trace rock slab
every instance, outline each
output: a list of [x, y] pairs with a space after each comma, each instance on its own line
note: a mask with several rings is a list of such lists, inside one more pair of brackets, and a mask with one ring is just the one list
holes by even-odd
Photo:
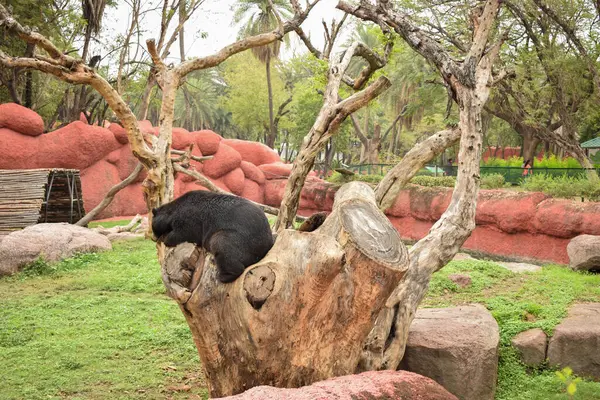
[[600, 381], [600, 303], [585, 303], [572, 306], [567, 317], [556, 327], [548, 347], [548, 356], [549, 364], [553, 366], [569, 367], [578, 375]]
[[486, 308], [480, 305], [471, 305], [452, 308], [419, 309], [410, 328], [405, 355], [400, 366], [401, 369], [406, 370], [432, 378], [461, 400], [493, 400], [496, 388], [498, 365], [499, 329], [495, 320]]
[[14, 274], [28, 264], [32, 263], [40, 257], [47, 261], [54, 262], [71, 256], [77, 253], [93, 252], [113, 249], [109, 240], [106, 236], [89, 229], [65, 223], [44, 223], [31, 226], [19, 231], [14, 232], [4, 238], [0, 244], [0, 276]]
[[541, 271], [542, 267], [540, 266], [526, 263], [510, 262], [497, 262], [497, 264], [509, 270], [514, 273], [524, 273]]
[[600, 236], [592, 235], [579, 235], [570, 241], [567, 247], [567, 251], [570, 263], [570, 267], [574, 270], [582, 270], [586, 271], [595, 270], [600, 270]]
[[231, 400], [262, 400], [266, 399], [275, 400], [356, 400], [360, 399], [377, 400], [459, 400], [432, 379], [406, 371], [370, 371], [364, 373], [334, 378], [312, 384], [312, 385], [294, 389], [276, 388], [268, 386], [258, 386], [238, 395], [221, 398]]
[[544, 331], [538, 328], [535, 328], [522, 332], [515, 336], [511, 342], [520, 354], [521, 360], [526, 366], [537, 366], [543, 363], [546, 359], [547, 341], [547, 336]]

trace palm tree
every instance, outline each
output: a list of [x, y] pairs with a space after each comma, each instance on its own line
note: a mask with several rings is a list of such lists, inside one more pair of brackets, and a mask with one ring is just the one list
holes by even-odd
[[[239, 0], [234, 7], [234, 23], [238, 24], [243, 21], [245, 22], [239, 33], [240, 37], [254, 35], [272, 30], [276, 27], [278, 22], [276, 14], [272, 8], [270, 3], [275, 7], [275, 11], [282, 17], [289, 17], [291, 14], [291, 7], [288, 1], [282, 0], [274, 0], [271, 2], [267, 0]], [[265, 64], [268, 90], [269, 108], [269, 133], [266, 143], [269, 147], [274, 148], [276, 136], [274, 122], [273, 99], [271, 81], [271, 60], [278, 58], [280, 51], [280, 41], [276, 41], [271, 44], [265, 46], [252, 48], [252, 52], [258, 60]]]

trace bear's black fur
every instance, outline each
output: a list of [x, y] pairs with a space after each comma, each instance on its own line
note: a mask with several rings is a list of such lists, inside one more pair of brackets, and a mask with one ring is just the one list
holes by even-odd
[[185, 242], [193, 243], [203, 248], [214, 255], [219, 271], [219, 280], [224, 283], [232, 282], [242, 274], [245, 268], [261, 260], [273, 246], [273, 236], [267, 219], [262, 210], [244, 198], [199, 190], [188, 192], [163, 206], [153, 209], [152, 229], [156, 238], [167, 246], [172, 247]]

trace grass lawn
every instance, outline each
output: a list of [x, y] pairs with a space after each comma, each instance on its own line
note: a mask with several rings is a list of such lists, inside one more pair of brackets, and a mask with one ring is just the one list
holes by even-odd
[[[112, 252], [78, 256], [54, 265], [38, 262], [18, 275], [0, 280], [0, 399], [162, 399], [207, 398], [206, 387], [196, 350], [186, 323], [175, 302], [165, 296], [153, 242], [140, 240], [115, 244]], [[575, 273], [560, 267], [546, 266], [542, 272], [516, 275], [491, 262], [479, 261], [453, 262], [434, 276], [424, 307], [438, 307], [477, 302], [485, 305], [498, 321], [501, 333], [500, 367], [497, 399], [567, 399], [563, 386], [553, 372], [547, 369], [529, 371], [521, 365], [509, 344], [514, 334], [532, 327], [540, 327], [550, 333], [565, 315], [568, 305], [575, 301], [600, 301], [600, 275]], [[575, 399], [600, 399], [600, 383], [578, 382]], [[474, 282], [470, 288], [460, 289], [447, 278], [448, 273], [468, 273]]]

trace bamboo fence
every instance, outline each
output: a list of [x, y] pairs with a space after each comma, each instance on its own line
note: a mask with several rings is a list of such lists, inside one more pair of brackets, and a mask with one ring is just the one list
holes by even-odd
[[27, 170], [0, 170], [0, 237], [10, 233], [41, 222], [66, 222], [73, 223], [80, 219], [85, 213], [83, 206], [80, 177], [78, 170], [57, 169], [29, 169]]

